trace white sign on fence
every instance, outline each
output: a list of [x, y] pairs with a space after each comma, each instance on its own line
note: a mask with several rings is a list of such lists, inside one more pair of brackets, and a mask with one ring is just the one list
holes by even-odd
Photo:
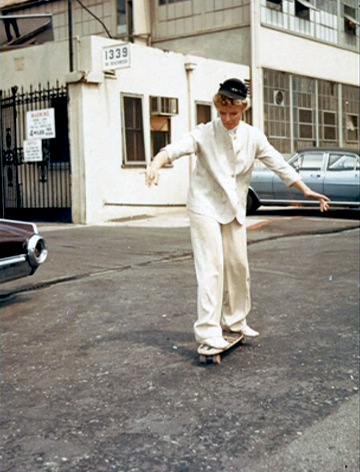
[[55, 138], [55, 125], [54, 108], [49, 108], [40, 110], [28, 111], [26, 116], [27, 122], [27, 137], [29, 140], [38, 139], [48, 139]]
[[24, 158], [24, 162], [38, 162], [43, 160], [42, 147], [42, 140], [38, 139], [33, 139], [35, 140], [24, 140], [23, 142]]
[[103, 70], [111, 70], [123, 68], [130, 67], [130, 48], [129, 44], [119, 44], [119, 45], [107, 47], [103, 48]]

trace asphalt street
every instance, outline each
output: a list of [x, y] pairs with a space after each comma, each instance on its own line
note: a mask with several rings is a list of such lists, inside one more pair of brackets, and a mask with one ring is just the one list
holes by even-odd
[[249, 323], [262, 334], [226, 355], [220, 365], [200, 365], [192, 332], [196, 309], [196, 287], [187, 217], [181, 211], [154, 216], [145, 214], [102, 225], [86, 226], [40, 224], [39, 229], [49, 243], [49, 259], [33, 277], [3, 284], [0, 296], [1, 322], [1, 471], [10, 472], [359, 472], [359, 220], [355, 213], [337, 211], [321, 216], [313, 211], [263, 210], [248, 219], [248, 240], [252, 287], [252, 309]]

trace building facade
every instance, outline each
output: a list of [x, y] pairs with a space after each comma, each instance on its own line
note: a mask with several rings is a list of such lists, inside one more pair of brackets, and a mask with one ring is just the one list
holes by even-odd
[[[272, 144], [287, 157], [300, 148], [319, 146], [359, 148], [359, 32], [357, 0], [71, 0], [26, 0], [2, 0], [1, 9], [3, 15], [51, 15], [54, 41], [40, 46], [33, 37], [27, 40], [28, 47], [14, 48], [23, 38], [21, 24], [10, 23], [2, 30], [1, 87], [4, 92], [15, 86], [27, 90], [41, 82], [59, 82], [67, 88], [71, 174], [71, 221], [83, 223], [103, 221], [125, 215], [129, 206], [184, 205], [193, 162], [191, 157], [164, 169], [161, 186], [151, 190], [139, 185], [139, 174], [159, 149], [198, 124], [209, 120], [216, 115], [211, 99], [220, 82], [229, 77], [240, 77], [249, 85], [251, 106], [244, 119], [264, 130]], [[109, 46], [120, 53], [124, 45], [128, 45], [131, 56], [131, 66], [119, 70], [103, 69], [103, 52]], [[25, 180], [20, 178], [15, 205], [25, 206]], [[51, 167], [58, 173], [57, 167], [51, 165], [51, 153], [47, 152], [47, 161], [33, 175], [49, 173]], [[22, 145], [25, 135], [17, 137], [18, 146], [16, 170], [23, 166]], [[5, 139], [6, 123], [2, 123], [3, 143]], [[56, 116], [66, 117], [64, 111], [55, 111]], [[70, 49], [69, 31], [74, 35]]]
[[244, 64], [251, 67], [252, 111], [253, 124], [263, 128], [270, 141], [284, 154], [292, 154], [296, 149], [315, 146], [335, 146], [359, 147], [359, 8], [357, 0], [221, 0], [217, 1], [187, 0], [156, 0], [152, 2], [152, 44], [161, 48]]

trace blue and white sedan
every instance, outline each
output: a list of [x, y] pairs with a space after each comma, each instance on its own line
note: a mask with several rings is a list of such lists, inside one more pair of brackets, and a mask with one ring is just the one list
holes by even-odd
[[[297, 170], [306, 184], [313, 190], [329, 197], [331, 206], [338, 206], [359, 208], [360, 202], [360, 164], [359, 151], [352, 149], [311, 148], [298, 151], [288, 162]], [[295, 188], [288, 188], [272, 170], [265, 169], [254, 169], [248, 195], [248, 212], [255, 211], [260, 205], [285, 205], [308, 206], [318, 206], [318, 202], [304, 197], [302, 193]]]

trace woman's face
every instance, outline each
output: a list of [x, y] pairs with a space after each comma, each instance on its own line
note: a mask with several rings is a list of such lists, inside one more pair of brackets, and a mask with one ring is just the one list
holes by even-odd
[[239, 123], [241, 119], [243, 110], [239, 106], [231, 105], [218, 105], [217, 109], [223, 125], [226, 129], [230, 130], [236, 127]]

